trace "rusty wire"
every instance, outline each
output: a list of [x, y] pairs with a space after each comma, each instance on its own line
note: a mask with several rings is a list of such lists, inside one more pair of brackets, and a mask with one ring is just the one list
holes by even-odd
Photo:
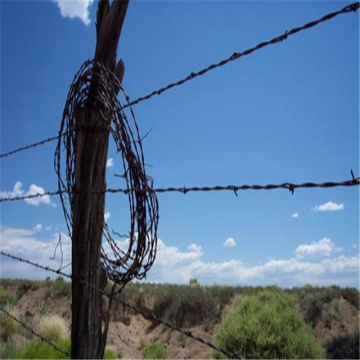
[[[141, 102], [148, 100], [156, 95], [160, 95], [171, 89], [182, 85], [213, 70], [226, 65], [229, 63], [251, 54], [268, 46], [281, 43], [290, 37], [303, 31], [314, 27], [320, 24], [330, 20], [340, 15], [355, 12], [360, 8], [360, 2], [355, 2], [337, 11], [328, 14], [316, 20], [309, 22], [302, 26], [294, 28], [270, 40], [262, 42], [257, 45], [242, 52], [235, 52], [227, 58], [216, 63], [212, 64], [207, 67], [196, 72], [192, 72], [186, 77], [161, 88], [153, 91], [146, 95], [138, 98], [124, 105], [122, 109], [139, 104]], [[14, 154], [43, 144], [52, 141], [59, 140], [59, 135], [58, 135], [39, 142], [28, 145], [0, 155], [0, 158], [6, 157]]]
[[71, 355], [58, 347], [52, 342], [47, 339], [41, 335], [39, 334], [29, 326], [16, 317], [11, 314], [6, 310], [4, 308], [0, 307], [0, 311], [1, 311], [4, 313], [14, 321], [16, 322], [26, 329], [35, 336], [39, 338], [44, 342], [48, 344], [52, 347], [57, 351], [61, 353], [67, 357], [71, 357]]
[[[54, 161], [55, 168], [58, 178], [58, 190], [70, 237], [72, 232], [74, 199], [77, 193], [84, 193], [81, 189], [76, 191], [75, 177], [77, 142], [77, 138], [80, 131], [110, 132], [117, 148], [117, 152], [121, 154], [124, 173], [123, 177], [127, 189], [137, 188], [145, 191], [126, 193], [128, 199], [130, 215], [130, 224], [127, 239], [125, 244], [126, 250], [122, 250], [115, 239], [111, 235], [106, 225], [104, 225], [104, 237], [109, 245], [108, 249], [104, 244], [101, 251], [102, 265], [108, 270], [109, 278], [118, 283], [126, 284], [134, 278], [143, 279], [155, 260], [157, 243], [157, 230], [159, 217], [156, 193], [152, 191], [152, 180], [146, 173], [140, 133], [131, 106], [129, 106], [132, 121], [130, 122], [117, 96], [119, 89], [128, 103], [129, 98], [116, 76], [98, 61], [88, 60], [81, 67], [75, 76], [69, 91], [63, 114]], [[90, 127], [86, 124], [80, 125], [79, 114], [87, 105], [98, 110], [99, 116], [97, 123]], [[65, 161], [61, 158], [64, 150]], [[65, 162], [65, 170], [62, 168]]]
[[46, 144], [46, 143], [54, 141], [58, 139], [58, 136], [54, 136], [31, 144], [21, 147], [0, 155], [0, 158], [4, 158], [20, 152], [34, 148], [38, 146]]
[[[143, 192], [166, 193], [176, 192], [184, 194], [191, 192], [203, 192], [226, 191], [234, 192], [236, 196], [239, 191], [253, 190], [257, 191], [266, 190], [275, 190], [282, 189], [290, 191], [292, 194], [298, 189], [309, 189], [318, 188], [323, 189], [339, 187], [351, 187], [360, 185], [360, 178], [353, 176], [352, 180], [348, 180], [339, 182], [330, 181], [318, 183], [313, 182], [297, 183], [285, 182], [287, 183], [260, 185], [256, 184], [252, 185], [224, 185], [196, 187], [178, 187], [156, 188], [143, 189], [133, 188], [126, 189], [120, 188], [109, 188], [103, 191], [87, 191], [83, 193], [92, 193], [96, 194], [101, 193], [123, 193], [123, 194]], [[30, 195], [4, 198], [0, 199], [0, 202], [4, 202], [19, 201], [47, 195], [51, 196], [58, 195], [62, 193], [66, 194], [68, 191], [56, 191], [48, 192]]]
[[[145, 311], [129, 303], [122, 299], [117, 297], [113, 297], [114, 301], [115, 301], [128, 308], [145, 317], [165, 326], [182, 334], [189, 338], [190, 338], [211, 348], [227, 356], [232, 359], [242, 359], [242, 356], [238, 353], [229, 351], [223, 348], [217, 346], [210, 342], [199, 337], [195, 335], [190, 331], [183, 329], [164, 320], [158, 318], [152, 314]], [[76, 278], [73, 275], [65, 273], [60, 270], [56, 270], [51, 268], [14, 255], [5, 252], [0, 249], [0, 254], [6, 257], [35, 267], [40, 269], [58, 274], [70, 279]], [[103, 289], [97, 288], [93, 285], [82, 279], [78, 280], [83, 284], [99, 291], [103, 295], [110, 298], [114, 295], [106, 293]]]

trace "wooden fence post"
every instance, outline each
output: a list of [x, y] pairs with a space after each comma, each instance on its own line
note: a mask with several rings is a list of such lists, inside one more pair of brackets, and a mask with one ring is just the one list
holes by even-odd
[[[76, 192], [73, 205], [72, 260], [72, 317], [71, 340], [71, 358], [76, 359], [90, 359], [103, 358], [102, 343], [104, 335], [102, 331], [101, 303], [102, 299], [101, 293], [97, 290], [100, 285], [100, 256], [104, 222], [105, 194], [101, 193], [93, 194], [84, 192], [106, 190], [106, 169], [109, 135], [109, 131], [103, 126], [99, 109], [89, 103], [77, 115], [77, 140], [75, 174], [75, 186]], [[110, 6], [109, 0], [100, 0], [98, 5], [96, 29], [97, 33], [97, 41], [94, 60], [100, 62], [117, 76], [121, 82], [124, 72], [124, 66], [122, 61], [117, 62], [117, 47], [129, 0], [114, 0]], [[92, 287], [83, 284], [79, 279], [86, 280]], [[94, 125], [99, 125], [95, 132]], [[96, 87], [95, 83], [90, 85]]]

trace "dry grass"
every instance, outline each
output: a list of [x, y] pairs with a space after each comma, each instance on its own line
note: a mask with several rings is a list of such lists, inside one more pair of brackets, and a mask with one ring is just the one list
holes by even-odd
[[64, 319], [57, 315], [51, 315], [45, 316], [40, 318], [37, 326], [37, 330], [40, 335], [49, 340], [54, 341], [67, 337], [68, 333], [66, 324]]
[[[5, 341], [11, 340], [11, 338], [17, 331], [19, 326], [20, 325], [16, 322], [6, 314], [4, 312], [0, 312], [0, 335]], [[13, 316], [18, 318], [18, 312], [13, 308], [8, 307], [4, 308]]]

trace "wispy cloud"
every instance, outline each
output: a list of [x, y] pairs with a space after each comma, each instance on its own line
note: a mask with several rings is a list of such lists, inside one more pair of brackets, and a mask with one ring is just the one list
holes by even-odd
[[60, 10], [61, 15], [65, 18], [71, 18], [69, 19], [79, 18], [87, 27], [90, 23], [89, 10], [94, 1], [95, 0], [53, 0], [58, 6]]
[[294, 218], [298, 218], [299, 216], [299, 214], [297, 213], [293, 213], [291, 217]]
[[313, 208], [313, 211], [318, 212], [333, 211], [337, 211], [344, 210], [344, 204], [338, 204], [334, 202], [330, 201], [329, 202], [322, 204]]
[[[11, 191], [0, 191], [0, 199], [7, 198], [13, 198], [21, 196], [25, 196], [39, 194], [44, 194], [45, 192], [44, 188], [41, 187], [35, 184], [30, 185], [29, 189], [26, 193], [22, 189], [22, 183], [19, 181], [17, 181], [14, 186], [13, 190]], [[24, 200], [27, 204], [35, 206], [37, 206], [41, 204], [45, 204], [56, 207], [56, 203], [55, 205], [50, 199], [50, 195], [44, 195], [39, 197], [27, 199]]]
[[110, 212], [106, 212], [104, 215], [105, 224], [106, 222], [107, 224], [107, 222], [111, 215]]
[[42, 224], [38, 224], [33, 227], [33, 231], [34, 231], [38, 232], [42, 230], [43, 228]]
[[109, 168], [109, 167], [113, 167], [114, 166], [114, 162], [113, 158], [109, 158], [107, 161], [106, 167]]
[[224, 246], [229, 247], [234, 247], [236, 245], [236, 241], [232, 238], [230, 237], [224, 242]]
[[344, 249], [336, 247], [334, 243], [328, 238], [324, 237], [324, 238], [316, 242], [314, 242], [310, 244], [303, 244], [298, 246], [295, 251], [297, 257], [314, 256], [328, 256], [333, 252], [339, 252], [343, 250]]

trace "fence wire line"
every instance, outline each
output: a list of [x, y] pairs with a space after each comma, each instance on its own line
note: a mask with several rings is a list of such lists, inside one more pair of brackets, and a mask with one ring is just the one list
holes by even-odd
[[45, 342], [51, 346], [56, 350], [61, 353], [67, 357], [71, 357], [72, 356], [68, 353], [62, 350], [53, 343], [41, 335], [36, 332], [31, 328], [23, 322], [14, 316], [4, 309], [5, 308], [0, 307], [0, 310], [13, 320], [19, 324], [30, 332], [35, 336], [39, 338], [44, 342]]
[[[232, 359], [244, 359], [241, 355], [235, 352], [234, 353], [220, 347], [218, 347], [212, 343], [199, 337], [195, 335], [190, 331], [186, 330], [174, 325], [156, 317], [152, 314], [147, 312], [132, 305], [121, 299], [114, 297], [114, 300], [124, 306], [147, 318], [159, 323], [192, 339], [205, 345], [210, 348], [222, 353]], [[74, 278], [72, 275], [65, 273], [60, 270], [53, 269], [48, 266], [44, 266], [38, 263], [33, 262], [27, 259], [22, 258], [5, 252], [1, 250], [0, 254], [11, 259], [39, 268], [46, 271], [52, 272], [70, 279]], [[111, 295], [106, 293], [104, 290], [97, 288], [93, 285], [81, 279], [78, 280], [83, 284], [90, 287], [98, 291], [102, 294], [108, 297], [111, 297]]]
[[[119, 193], [128, 194], [134, 192], [145, 192], [166, 193], [177, 192], [185, 195], [190, 192], [202, 192], [225, 191], [231, 191], [237, 196], [238, 191], [255, 190], [271, 190], [284, 189], [289, 191], [293, 194], [296, 190], [301, 188], [305, 189], [318, 188], [350, 187], [360, 185], [360, 177], [355, 178], [353, 175], [353, 179], [340, 182], [331, 182], [331, 181], [320, 183], [308, 182], [297, 184], [288, 182], [279, 184], [256, 185], [228, 185], [224, 186], [220, 185], [215, 186], [191, 187], [179, 187], [157, 188], [140, 189], [134, 188], [130, 189], [114, 188], [109, 188], [103, 191], [78, 191], [78, 193], [88, 193], [92, 194], [107, 193], [113, 193], [111, 194]], [[0, 202], [8, 202], [26, 200], [46, 196], [53, 196], [68, 193], [65, 191], [46, 191], [48, 192], [37, 193], [29, 195], [1, 198]]]
[[59, 137], [60, 136], [55, 136], [53, 137], [47, 138], [47, 139], [36, 142], [35, 143], [24, 146], [0, 155], [0, 158], [4, 158], [12, 155], [22, 151], [28, 150], [35, 147], [46, 144], [46, 143], [54, 141], [58, 139]]
[[[235, 52], [229, 57], [217, 63], [212, 64], [205, 68], [196, 72], [192, 72], [186, 77], [154, 91], [146, 95], [129, 102], [120, 109], [122, 110], [130, 106], [134, 106], [144, 101], [148, 100], [156, 95], [160, 95], [171, 89], [182, 85], [213, 70], [226, 65], [231, 62], [253, 53], [268, 46], [278, 44], [276, 43], [281, 43], [289, 38], [289, 37], [308, 29], [312, 28], [322, 23], [330, 20], [340, 15], [352, 12], [356, 12], [360, 6], [360, 2], [355, 2], [337, 11], [328, 14], [316, 20], [309, 22], [302, 26], [294, 28], [290, 30], [286, 30], [284, 34], [275, 37], [270, 40], [262, 42], [257, 45], [242, 52]], [[12, 155], [21, 151], [27, 150], [46, 143], [57, 140], [60, 136], [54, 136], [42, 141], [28, 145], [0, 155], [0, 159]]]

